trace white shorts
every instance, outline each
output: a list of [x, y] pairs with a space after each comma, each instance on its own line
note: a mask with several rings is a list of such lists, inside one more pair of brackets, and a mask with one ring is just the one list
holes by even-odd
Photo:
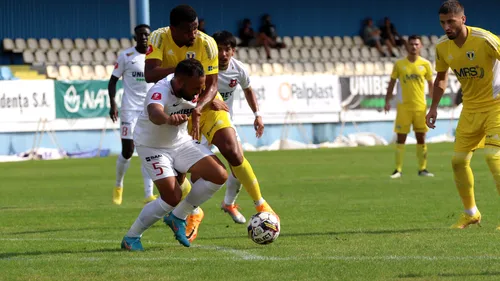
[[153, 181], [155, 181], [163, 178], [177, 176], [177, 172], [183, 173], [187, 173], [190, 168], [201, 159], [207, 156], [213, 155], [213, 153], [207, 148], [196, 141], [189, 141], [176, 148], [156, 148], [140, 146], [135, 147], [143, 165], [145, 167]]
[[120, 129], [120, 134], [122, 139], [133, 139], [133, 132], [137, 122], [137, 120], [142, 111], [124, 110], [120, 112], [120, 120], [121, 124]]
[[[210, 145], [208, 141], [202, 133], [201, 140], [201, 144], [206, 147], [210, 149], [212, 145]], [[241, 142], [241, 140], [237, 130], [235, 126], [234, 125], [233, 123], [232, 126], [232, 127], [235, 131], [236, 137], [238, 142]]]

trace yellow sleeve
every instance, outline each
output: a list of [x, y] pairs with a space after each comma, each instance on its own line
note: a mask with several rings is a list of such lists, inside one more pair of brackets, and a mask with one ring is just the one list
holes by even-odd
[[149, 59], [157, 59], [163, 61], [163, 52], [165, 41], [164, 36], [165, 32], [160, 29], [158, 29], [153, 32], [152, 32], [148, 38], [148, 49], [146, 53], [146, 60]]
[[205, 51], [206, 55], [202, 57], [201, 64], [203, 65], [204, 69], [206, 75], [217, 74], [218, 72], [218, 49], [215, 41], [212, 37], [208, 37], [207, 39], [203, 41], [204, 46], [203, 47]]
[[426, 62], [425, 65], [426, 70], [425, 79], [428, 81], [432, 81], [433, 79], [433, 73], [432, 66], [430, 62]]
[[449, 66], [444, 59], [444, 54], [440, 53], [440, 51], [438, 47], [440, 45], [436, 46], [436, 71], [439, 72], [444, 72], [448, 71], [449, 67]]
[[391, 79], [396, 80], [397, 80], [399, 76], [398, 67], [398, 63], [396, 62], [393, 67], [393, 69], [391, 75]]
[[488, 54], [492, 57], [498, 59], [496, 60], [500, 60], [500, 42], [499, 38], [495, 35], [489, 32], [488, 32], [485, 38], [485, 41], [487, 46], [486, 50]]

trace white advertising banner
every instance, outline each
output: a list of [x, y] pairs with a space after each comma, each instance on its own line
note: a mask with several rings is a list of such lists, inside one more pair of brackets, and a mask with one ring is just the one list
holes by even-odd
[[[288, 115], [289, 123], [312, 123], [337, 122], [339, 113], [341, 110], [341, 103], [340, 86], [338, 76], [332, 75], [316, 75], [304, 76], [284, 75], [282, 76], [263, 77], [255, 76], [251, 78], [251, 84], [252, 88], [256, 94], [259, 106], [259, 110], [263, 116], [265, 123], [272, 124], [283, 124]], [[248, 124], [253, 124], [254, 116], [246, 100], [242, 90], [239, 86], [233, 93], [234, 97], [233, 111], [235, 124], [239, 125]]]
[[16, 80], [12, 81], [0, 81], [0, 124], [11, 123], [37, 122], [41, 119], [46, 119], [51, 122], [55, 117], [54, 80]]

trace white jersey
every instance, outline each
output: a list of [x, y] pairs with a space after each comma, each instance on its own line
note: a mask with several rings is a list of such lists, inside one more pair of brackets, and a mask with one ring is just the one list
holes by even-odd
[[187, 121], [180, 125], [176, 126], [166, 124], [160, 125], [156, 125], [149, 120], [147, 105], [155, 103], [162, 105], [165, 113], [169, 116], [175, 114], [185, 114], [190, 115], [197, 104], [191, 101], [187, 101], [181, 98], [175, 96], [171, 85], [171, 81], [175, 74], [171, 74], [156, 83], [148, 92], [144, 103], [144, 107], [138, 119], [134, 132], [133, 138], [136, 146], [143, 146], [157, 148], [174, 148], [188, 141], [192, 141], [192, 137], [188, 134]]
[[231, 117], [233, 116], [233, 108], [234, 96], [233, 94], [239, 83], [242, 89], [246, 89], [250, 87], [250, 80], [248, 72], [243, 65], [243, 63], [231, 57], [227, 70], [219, 70], [218, 79], [218, 90], [225, 102], [229, 108]]
[[144, 76], [145, 59], [145, 55], [138, 52], [134, 46], [121, 52], [117, 60], [112, 75], [118, 78], [123, 77], [123, 82], [124, 94], [122, 98], [121, 110], [134, 110], [141, 111], [144, 105], [144, 100], [148, 91], [153, 85], [155, 83], [146, 83]]

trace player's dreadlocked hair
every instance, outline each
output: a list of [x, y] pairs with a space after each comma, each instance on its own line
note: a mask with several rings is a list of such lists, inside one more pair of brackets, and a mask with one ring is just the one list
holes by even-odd
[[196, 20], [198, 17], [196, 12], [191, 6], [187, 5], [180, 5], [171, 10], [170, 17], [170, 26], [175, 26], [173, 27], [179, 26], [182, 22], [186, 22], [190, 23]]
[[441, 6], [439, 10], [439, 14], [459, 14], [464, 13], [464, 8], [462, 4], [457, 0], [446, 0]]
[[175, 76], [180, 75], [182, 75], [190, 77], [197, 77], [204, 76], [204, 70], [202, 65], [198, 60], [192, 59], [187, 59], [178, 63], [175, 69]]
[[213, 34], [212, 36], [218, 45], [223, 45], [225, 46], [230, 45], [232, 49], [236, 47], [236, 39], [233, 35], [233, 34], [228, 31], [224, 31], [226, 30], [222, 31], [219, 31]]

